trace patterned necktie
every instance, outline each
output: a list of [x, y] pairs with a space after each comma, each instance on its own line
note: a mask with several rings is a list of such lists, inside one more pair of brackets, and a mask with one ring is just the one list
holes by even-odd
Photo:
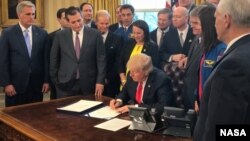
[[141, 104], [142, 102], [142, 88], [143, 90], [142, 82], [139, 82], [137, 87], [136, 96], [136, 100], [138, 104]]
[[26, 29], [24, 31], [24, 37], [27, 48], [29, 56], [30, 58], [31, 56], [32, 47], [30, 41], [29, 31], [30, 30]]
[[183, 38], [183, 34], [184, 33], [180, 32], [179, 37], [181, 46], [183, 46], [184, 42]]

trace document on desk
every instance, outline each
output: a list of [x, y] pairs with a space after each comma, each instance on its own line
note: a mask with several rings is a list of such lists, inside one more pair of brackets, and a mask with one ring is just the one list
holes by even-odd
[[56, 109], [58, 110], [71, 112], [75, 112], [80, 113], [85, 111], [89, 109], [97, 106], [102, 104], [102, 102], [98, 101], [83, 100], [79, 100], [79, 101], [69, 105], [59, 108]]
[[114, 111], [116, 110], [112, 110], [109, 106], [105, 106], [103, 107], [98, 109], [94, 111], [87, 114], [87, 116], [94, 117], [94, 118], [109, 119], [113, 118], [119, 115], [121, 113]]
[[117, 131], [125, 127], [130, 125], [131, 123], [131, 121], [121, 119], [117, 118], [116, 118], [109, 120], [100, 124], [94, 126], [94, 127], [107, 130], [113, 131]]

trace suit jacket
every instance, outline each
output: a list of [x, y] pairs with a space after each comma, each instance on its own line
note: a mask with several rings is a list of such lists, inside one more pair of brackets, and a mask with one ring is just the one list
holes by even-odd
[[[172, 106], [173, 104], [173, 94], [170, 80], [163, 71], [160, 70], [156, 68], [154, 68], [154, 70], [150, 73], [146, 82], [142, 100], [144, 102], [138, 105], [142, 107], [152, 108], [156, 108], [157, 111], [163, 111], [163, 107], [166, 106]], [[137, 104], [136, 99], [135, 101], [135, 96], [137, 88], [138, 82], [133, 81], [131, 77], [128, 77], [127, 81], [122, 90], [117, 97], [117, 99], [121, 99], [122, 100], [124, 104]]]
[[105, 88], [104, 95], [113, 97], [119, 93], [119, 89], [120, 81], [118, 70], [118, 62], [122, 45], [122, 40], [120, 36], [115, 34], [112, 32], [108, 32], [107, 39], [106, 37], [105, 43], [105, 47], [107, 62], [107, 66], [106, 77], [107, 83], [105, 86]]
[[48, 78], [49, 74], [48, 72], [49, 52], [49, 48], [48, 35], [46, 31], [36, 26], [32, 26], [32, 48], [31, 59], [29, 56], [25, 41], [21, 28], [18, 24], [11, 27], [4, 29], [0, 38], [0, 57], [1, 55], [0, 64], [0, 85], [4, 87], [10, 84], [14, 85], [17, 93], [22, 93], [29, 87], [28, 85], [31, 77], [36, 81], [33, 88], [36, 90], [41, 91], [43, 83], [48, 83]]
[[131, 39], [130, 35], [132, 32], [132, 26], [129, 26], [126, 32], [124, 28], [125, 27], [121, 27], [117, 29], [114, 33], [115, 33], [121, 36], [123, 40], [124, 43], [126, 43], [132, 40], [132, 37]]
[[249, 61], [250, 47], [250, 35], [246, 35], [235, 42], [227, 51], [223, 56], [215, 65], [213, 69], [204, 86], [203, 92], [203, 96], [201, 100], [200, 111], [199, 117], [195, 128], [194, 135], [194, 141], [215, 141], [216, 134], [215, 136], [216, 125], [221, 124], [250, 124], [250, 97], [249, 93], [250, 89], [250, 65]]
[[160, 56], [161, 61], [165, 62], [168, 61], [170, 56], [172, 55], [181, 53], [187, 55], [192, 42], [194, 37], [193, 33], [191, 28], [188, 29], [188, 32], [186, 38], [184, 42], [183, 47], [182, 47], [180, 43], [179, 36], [178, 32], [176, 28], [169, 28], [169, 31], [165, 34], [163, 43], [159, 50]]
[[114, 32], [119, 28], [119, 23], [115, 23], [109, 26], [109, 31]]
[[95, 89], [95, 84], [97, 83], [104, 84], [104, 81], [106, 73], [106, 61], [105, 48], [102, 39], [101, 34], [96, 30], [85, 26], [83, 32], [83, 39], [79, 40], [83, 40], [80, 52], [80, 58], [81, 59], [77, 60], [74, 48], [74, 44], [72, 38], [72, 29], [67, 29], [57, 32], [55, 37], [51, 51], [50, 64], [50, 73], [52, 81], [56, 84], [62, 89], [67, 90], [71, 90], [73, 86], [76, 76], [77, 69], [79, 68], [80, 76], [80, 85], [81, 89], [84, 94], [90, 94], [94, 93]]
[[[198, 85], [198, 76], [199, 64], [202, 53], [202, 51], [199, 43], [199, 39], [196, 37], [193, 42], [191, 46], [188, 54], [188, 58], [185, 71], [184, 79], [183, 92], [182, 96], [183, 98], [183, 102], [186, 110], [190, 109], [194, 109], [195, 93], [195, 91]], [[190, 83], [191, 82], [193, 83]]]
[[[157, 45], [157, 32], [158, 28], [156, 28], [156, 29], [151, 32], [150, 31], [150, 36], [151, 40], [153, 40]], [[169, 28], [174, 28], [171, 26], [169, 26]], [[164, 37], [166, 34], [165, 32]], [[168, 32], [168, 31], [167, 30], [167, 32]], [[164, 39], [164, 38], [163, 37], [163, 39]], [[159, 47], [159, 46], [158, 45], [158, 47]]]
[[[125, 73], [126, 71], [126, 65], [134, 48], [136, 44], [136, 41], [134, 40], [129, 41], [127, 44], [126, 43], [123, 47], [120, 54], [119, 64], [118, 69], [119, 69], [119, 73]], [[143, 53], [147, 54], [147, 55], [151, 56], [152, 60], [154, 66], [159, 67], [158, 49], [158, 48], [155, 42], [149, 41], [151, 42], [146, 42], [143, 47], [142, 52]]]
[[91, 28], [93, 28], [97, 29], [97, 27], [94, 21], [91, 21]]

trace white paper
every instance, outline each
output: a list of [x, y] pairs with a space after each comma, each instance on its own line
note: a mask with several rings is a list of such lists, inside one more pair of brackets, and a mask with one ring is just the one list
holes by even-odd
[[77, 102], [64, 107], [58, 108], [56, 109], [61, 110], [62, 110], [74, 112], [81, 112], [88, 109], [101, 104], [103, 102], [98, 101], [82, 100], [81, 100]]
[[111, 109], [109, 106], [104, 106], [106, 107], [103, 107], [94, 111], [89, 113], [88, 116], [98, 118], [106, 119], [110, 119], [119, 115], [120, 113], [116, 111]]
[[112, 119], [108, 121], [102, 123], [95, 126], [94, 127], [98, 128], [112, 131], [116, 131], [121, 129], [125, 127], [130, 125], [131, 123], [131, 121], [121, 119], [115, 118], [113, 119]]

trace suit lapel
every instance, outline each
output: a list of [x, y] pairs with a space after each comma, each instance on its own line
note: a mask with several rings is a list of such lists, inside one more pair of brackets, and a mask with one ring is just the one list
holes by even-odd
[[245, 42], [250, 40], [250, 35], [247, 35], [243, 37], [234, 43], [226, 52], [221, 58], [220, 60], [216, 62], [215, 66], [213, 67], [213, 71], [215, 69], [220, 62], [224, 60], [224, 58], [230, 54], [230, 52], [231, 54], [233, 50], [234, 50], [239, 46], [241, 45], [239, 44], [245, 43]]
[[15, 28], [15, 34], [14, 34], [19, 41], [20, 44], [21, 42], [21, 44], [17, 46], [20, 46], [20, 49], [24, 56], [27, 56], [25, 57], [29, 58], [29, 55], [27, 47], [25, 41], [23, 33], [20, 26], [18, 25], [16, 25]]
[[148, 96], [151, 89], [153, 83], [154, 77], [153, 73], [151, 72], [149, 75], [144, 88], [143, 99], [143, 101], [145, 101], [144, 98], [145, 100], [147, 96]]
[[83, 54], [85, 49], [86, 51], [88, 48], [88, 43], [90, 39], [89, 38], [91, 34], [89, 28], [85, 26], [84, 25], [83, 37], [84, 38], [80, 40], [82, 40], [82, 44], [80, 54], [80, 58]]
[[31, 59], [32, 57], [32, 56], [36, 56], [37, 53], [39, 49], [38, 48], [37, 49], [38, 45], [36, 45], [38, 41], [39, 37], [39, 34], [36, 29], [32, 26], [32, 48]]

